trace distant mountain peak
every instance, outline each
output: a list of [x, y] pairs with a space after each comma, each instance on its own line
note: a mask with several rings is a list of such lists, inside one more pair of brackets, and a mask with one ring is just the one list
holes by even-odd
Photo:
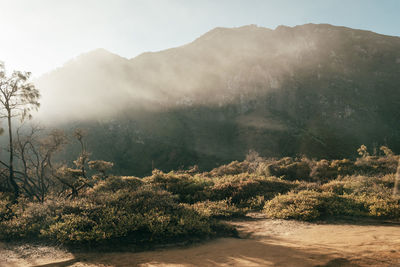
[[257, 26], [256, 24], [249, 24], [251, 25], [246, 25], [238, 27], [226, 28], [228, 27], [217, 27], [209, 31], [202, 35], [193, 42], [193, 43], [198, 42], [207, 41], [224, 38], [229, 36], [231, 37], [236, 36], [240, 38], [241, 35], [251, 34], [264, 33], [272, 32], [272, 30], [268, 28], [264, 27]]
[[93, 53], [94, 54], [112, 54], [112, 53], [104, 48], [97, 48], [95, 49], [94, 49], [86, 53], [87, 54]]
[[96, 48], [96, 49], [88, 51], [89, 52], [83, 53], [81, 54], [76, 57], [75, 60], [84, 59], [107, 59], [114, 58], [127, 59], [117, 54], [111, 52], [103, 48]]

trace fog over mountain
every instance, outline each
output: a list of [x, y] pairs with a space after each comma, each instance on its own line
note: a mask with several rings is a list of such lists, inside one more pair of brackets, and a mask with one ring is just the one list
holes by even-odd
[[308, 24], [294, 27], [280, 26], [273, 30], [252, 25], [235, 28], [218, 28], [211, 30], [192, 42], [183, 46], [158, 52], [145, 53], [132, 59], [127, 59], [100, 49], [81, 55], [35, 81], [42, 94], [42, 106], [35, 118], [68, 129], [73, 125], [90, 129], [88, 141], [94, 157], [114, 160], [119, 173], [142, 175], [151, 171], [152, 166], [166, 170], [198, 164], [205, 169], [236, 159], [242, 159], [249, 149], [254, 149], [264, 156], [294, 156], [303, 154], [313, 157], [341, 157], [354, 155], [356, 148], [363, 144], [371, 146], [388, 145], [395, 151], [400, 152], [400, 109], [400, 38], [359, 30], [323, 24]]

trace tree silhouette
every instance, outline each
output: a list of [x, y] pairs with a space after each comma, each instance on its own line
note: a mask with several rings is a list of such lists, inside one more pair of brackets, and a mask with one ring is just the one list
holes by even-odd
[[7, 124], [9, 139], [9, 161], [7, 166], [8, 170], [8, 176], [9, 182], [14, 191], [15, 200], [19, 195], [19, 187], [15, 180], [14, 165], [14, 157], [13, 134], [13, 127], [12, 129], [13, 118], [19, 118], [21, 122], [28, 118], [29, 120], [31, 117], [31, 111], [38, 109], [40, 105], [38, 101], [40, 97], [39, 92], [32, 83], [29, 82], [30, 72], [13, 71], [9, 76], [6, 72], [4, 64], [0, 62], [0, 118], [7, 119]]
[[44, 201], [51, 188], [56, 186], [55, 179], [52, 174], [55, 170], [52, 163], [53, 161], [53, 156], [63, 148], [68, 142], [67, 138], [63, 131], [59, 130], [55, 130], [47, 131], [43, 128], [37, 125], [30, 125], [30, 130], [24, 135], [20, 133], [21, 127], [16, 130], [16, 141], [14, 145], [16, 158], [19, 159], [21, 170], [15, 170], [18, 179], [21, 180], [21, 189], [25, 195], [32, 199], [34, 198], [42, 202]]

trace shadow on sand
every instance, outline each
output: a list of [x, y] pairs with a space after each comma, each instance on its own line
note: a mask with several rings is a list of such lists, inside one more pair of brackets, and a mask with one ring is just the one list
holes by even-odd
[[74, 253], [74, 258], [72, 259], [41, 265], [32, 265], [36, 267], [62, 267], [69, 266], [79, 263], [91, 265], [110, 266], [187, 266], [312, 266], [327, 267], [342, 266], [354, 267], [359, 266], [333, 252], [294, 248], [271, 243], [266, 240], [262, 240], [231, 238], [221, 238], [206, 243], [193, 245], [183, 248], [178, 248], [160, 249], [152, 251], [142, 252], [110, 252], [102, 253], [94, 252]]

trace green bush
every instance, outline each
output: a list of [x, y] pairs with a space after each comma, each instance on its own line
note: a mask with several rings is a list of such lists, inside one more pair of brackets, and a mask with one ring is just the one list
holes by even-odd
[[[107, 242], [117, 239], [121, 241], [137, 243], [148, 242], [162, 242], [188, 238], [196, 238], [208, 236], [213, 236], [226, 233], [232, 234], [232, 228], [223, 225], [209, 216], [202, 215], [193, 208], [180, 205], [171, 193], [149, 184], [134, 189], [127, 187], [117, 190], [115, 186], [106, 187], [106, 180], [103, 185], [88, 191], [82, 196], [73, 200], [68, 200], [57, 198], [48, 199], [43, 203], [31, 202], [21, 199], [18, 204], [12, 206], [13, 216], [0, 222], [0, 239], [6, 240], [29, 239], [41, 239], [54, 240], [64, 244], [95, 244]], [[127, 181], [110, 181], [110, 185], [120, 185]], [[219, 233], [224, 228], [227, 232]]]
[[297, 193], [291, 192], [285, 195], [279, 195], [265, 204], [264, 212], [269, 218], [292, 219], [310, 221], [322, 219], [333, 216], [347, 215], [348, 216], [362, 216], [365, 212], [364, 206], [351, 198], [337, 195], [331, 192], [320, 192], [304, 190]]
[[[362, 157], [355, 162], [345, 159], [312, 161], [304, 158], [300, 159], [286, 158], [278, 160], [265, 160], [257, 156], [244, 162], [233, 162], [215, 169], [207, 173], [199, 173], [195, 169], [189, 171], [164, 173], [156, 169], [151, 176], [141, 179], [135, 177], [103, 176], [104, 180], [92, 180], [94, 187], [81, 189], [79, 197], [67, 199], [50, 195], [44, 202], [36, 202], [23, 198], [14, 204], [6, 194], [0, 194], [0, 240], [34, 239], [53, 240], [65, 244], [97, 244], [117, 241], [122, 244], [129, 243], [162, 242], [235, 233], [233, 228], [216, 220], [220, 218], [229, 218], [242, 216], [249, 211], [262, 211], [271, 218], [293, 219], [311, 221], [340, 216], [349, 216], [400, 219], [400, 198], [391, 196], [395, 179], [394, 174], [389, 172], [395, 170], [395, 156], [389, 151], [385, 151], [385, 157], [374, 157], [366, 153], [366, 148], [362, 151]], [[372, 177], [360, 174], [369, 171], [374, 174]]]
[[228, 175], [235, 175], [249, 172], [250, 167], [251, 163], [247, 161], [240, 162], [238, 161], [234, 161], [226, 165], [223, 165], [219, 167], [215, 168], [208, 173], [207, 175], [213, 177]]
[[291, 183], [274, 177], [260, 177], [253, 174], [244, 173], [239, 175], [227, 176], [217, 179], [215, 179], [214, 184], [210, 189], [210, 199], [215, 201], [218, 200], [230, 199], [233, 204], [238, 204], [248, 200], [256, 196], [263, 196], [267, 199], [273, 198], [276, 194], [288, 192], [291, 188], [295, 187]]
[[400, 218], [400, 199], [399, 197], [395, 198], [382, 198], [378, 196], [373, 196], [368, 199], [369, 208], [369, 212], [370, 216], [376, 217], [389, 218], [396, 218], [396, 219]]
[[[32, 202], [25, 199], [19, 199], [18, 204], [11, 205], [12, 215], [7, 219], [0, 222], [0, 239], [9, 240], [15, 240], [23, 238], [38, 238], [40, 234], [41, 229], [48, 227], [56, 219], [56, 215], [64, 206], [64, 201], [56, 202], [49, 200], [44, 203]], [[57, 205], [58, 209], [54, 206]]]
[[310, 174], [311, 172], [310, 164], [309, 160], [303, 158], [299, 160], [290, 158], [291, 157], [286, 157], [279, 160], [273, 162], [268, 165], [268, 169], [270, 174], [277, 177], [282, 177], [283, 179], [292, 181], [299, 180], [304, 180], [308, 181], [311, 180]]
[[398, 161], [398, 157], [396, 156], [386, 156], [382, 157], [376, 156], [368, 156], [360, 158], [354, 163], [357, 168], [359, 174], [370, 175], [382, 175], [394, 173], [396, 172]]
[[148, 183], [150, 183], [163, 189], [173, 194], [178, 196], [179, 201], [185, 203], [194, 203], [200, 201], [204, 201], [208, 199], [208, 192], [207, 188], [214, 183], [211, 179], [201, 175], [197, 175], [193, 176], [184, 172], [179, 174], [174, 172], [167, 173], [157, 170], [153, 171], [153, 175], [144, 179]]
[[334, 180], [320, 186], [320, 189], [325, 192], [331, 192], [339, 195], [343, 195], [345, 193], [352, 193], [352, 191], [350, 188], [346, 187], [346, 182], [341, 180]]
[[93, 210], [89, 213], [69, 214], [62, 215], [60, 219], [49, 227], [48, 230], [43, 230], [41, 234], [50, 239], [56, 240], [64, 244], [93, 243], [105, 242], [111, 240], [120, 239], [132, 243], [155, 242], [162, 242], [185, 238], [203, 237], [216, 235], [215, 227], [219, 227], [217, 222], [205, 217], [190, 209], [180, 206], [176, 206], [166, 210], [158, 210], [152, 209], [144, 213], [130, 213], [125, 210], [109, 207]]
[[343, 190], [348, 193], [351, 193], [357, 195], [365, 194], [370, 195], [377, 195], [375, 194], [384, 195], [388, 195], [390, 196], [392, 192], [391, 188], [387, 186], [387, 182], [383, 179], [378, 177], [354, 176], [349, 176], [339, 179], [343, 184]]
[[115, 176], [109, 176], [111, 177], [107, 177], [104, 181], [100, 181], [94, 186], [93, 190], [96, 192], [115, 192], [122, 189], [126, 189], [135, 190], [145, 183], [140, 179], [136, 177], [131, 177], [121, 176], [123, 177]]
[[198, 202], [194, 204], [190, 205], [186, 205], [186, 207], [190, 207], [191, 208], [201, 215], [207, 217], [219, 218], [223, 218], [240, 217], [245, 215], [246, 211], [245, 209], [241, 209], [233, 205], [227, 200], [223, 200], [219, 201], [210, 201]]
[[326, 181], [337, 178], [339, 176], [351, 175], [357, 173], [358, 169], [354, 162], [348, 159], [336, 160], [329, 161], [324, 159], [316, 162], [313, 162], [311, 171], [310, 175], [313, 180], [318, 181]]
[[253, 211], [261, 211], [263, 208], [267, 200], [267, 198], [266, 197], [262, 195], [258, 195], [247, 200], [243, 200], [239, 203], [236, 205], [240, 208], [244, 210]]
[[364, 194], [351, 195], [351, 197], [364, 206], [368, 213], [367, 216], [377, 218], [383, 218], [400, 219], [400, 197], [395, 197], [390, 194], [380, 193], [362, 193]]
[[312, 182], [300, 181], [297, 180], [297, 181], [292, 182], [293, 189], [290, 191], [297, 192], [305, 190], [321, 191], [320, 186], [321, 188], [321, 184], [316, 182]]

